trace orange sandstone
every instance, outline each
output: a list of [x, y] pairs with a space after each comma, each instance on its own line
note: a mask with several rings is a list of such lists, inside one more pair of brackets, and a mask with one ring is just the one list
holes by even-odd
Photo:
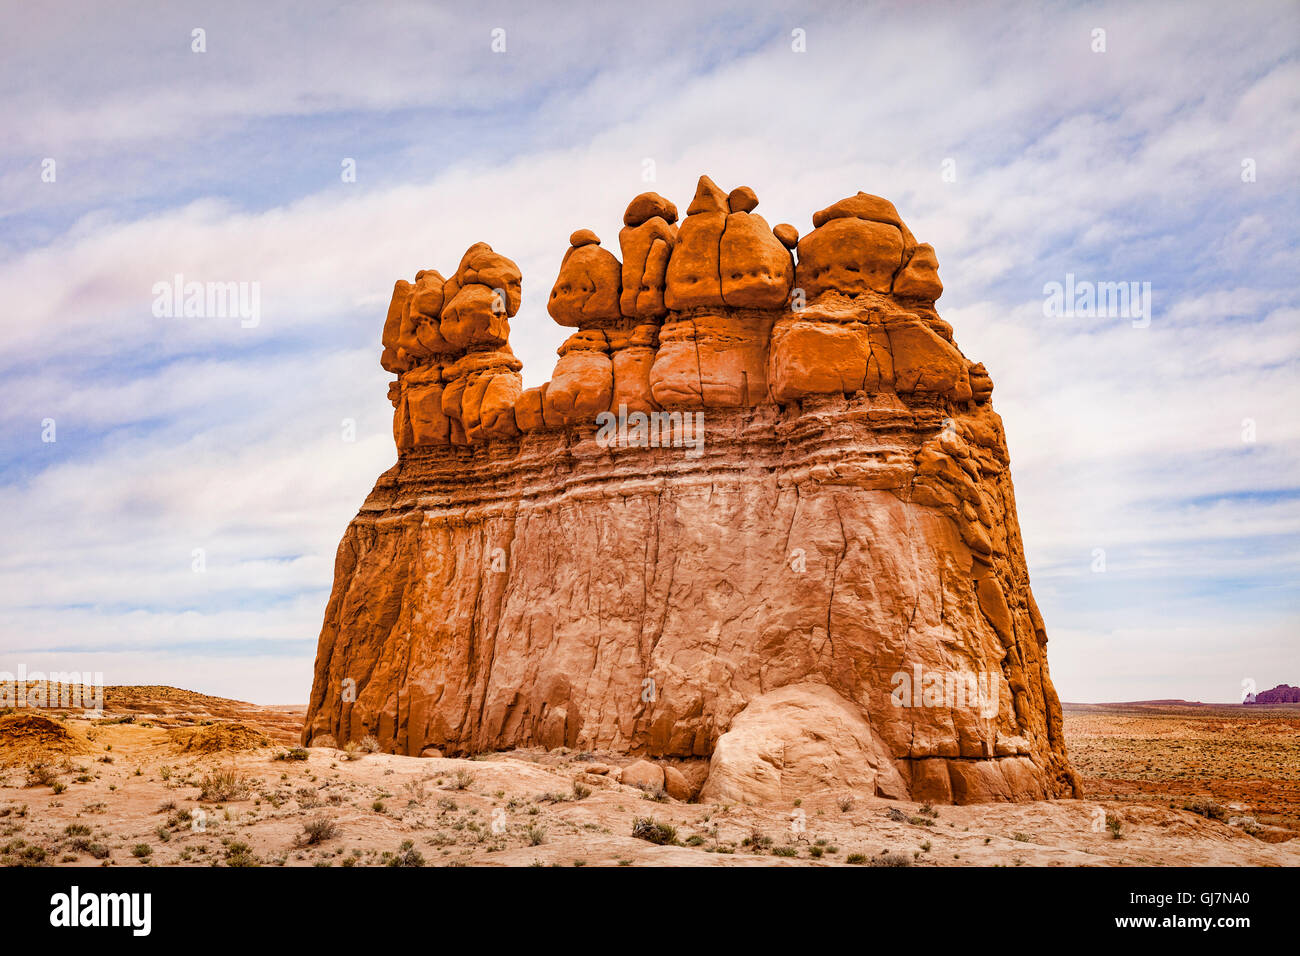
[[381, 364], [392, 373], [398, 462], [381, 477], [340, 543], [303, 740], [375, 736], [389, 752], [457, 754], [530, 746], [612, 751], [645, 762], [623, 772], [677, 797], [702, 799], [779, 803], [828, 787], [936, 801], [1020, 800], [1075, 795], [1078, 783], [1066, 757], [1060, 706], [1047, 670], [1047, 631], [1029, 587], [1002, 424], [992, 407], [989, 371], [964, 357], [934, 306], [942, 291], [934, 249], [917, 243], [889, 201], [860, 192], [815, 213], [810, 232], [765, 223], [752, 188], [723, 189], [704, 176], [680, 224], [676, 205], [652, 192], [635, 197], [625, 211], [618, 258], [587, 228], [574, 231], [547, 304], [554, 321], [573, 329], [548, 384], [524, 391], [507, 336], [523, 290], [516, 265], [479, 242], [448, 278], [430, 269], [396, 285], [383, 330]]

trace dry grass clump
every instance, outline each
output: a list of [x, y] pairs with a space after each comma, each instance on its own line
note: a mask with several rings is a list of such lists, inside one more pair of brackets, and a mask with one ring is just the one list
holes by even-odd
[[297, 845], [302, 847], [317, 845], [337, 836], [340, 832], [338, 826], [327, 815], [321, 814], [314, 817], [304, 824], [303, 829], [297, 839]]
[[675, 827], [657, 821], [650, 817], [634, 819], [631, 835], [636, 838], [658, 845], [668, 845], [677, 841], [677, 831]]
[[251, 792], [252, 786], [251, 779], [232, 768], [214, 771], [204, 776], [199, 784], [201, 792], [199, 798], [204, 801], [221, 802], [244, 799]]

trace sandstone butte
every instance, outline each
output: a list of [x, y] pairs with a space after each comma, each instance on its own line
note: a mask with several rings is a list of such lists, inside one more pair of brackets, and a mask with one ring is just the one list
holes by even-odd
[[1266, 705], [1288, 703], [1300, 703], [1300, 687], [1295, 687], [1285, 684], [1280, 684], [1273, 688], [1262, 692], [1246, 700], [1246, 704], [1262, 704]]
[[891, 798], [961, 803], [1080, 796], [1065, 750], [1059, 701], [1048, 674], [1045, 626], [1029, 587], [1002, 422], [989, 403], [993, 385], [983, 365], [966, 360], [934, 306], [942, 291], [933, 248], [917, 243], [890, 201], [860, 192], [815, 213], [807, 236], [787, 224], [768, 227], [748, 186], [725, 192], [704, 176], [682, 220], [674, 203], [649, 192], [628, 204], [615, 256], [589, 228], [573, 232], [547, 304], [553, 320], [571, 329], [549, 383], [525, 390], [508, 335], [522, 296], [519, 267], [485, 243], [474, 244], [448, 276], [431, 269], [396, 283], [382, 335], [398, 458], [376, 485], [342, 539], [319, 643], [304, 743], [375, 737], [386, 752], [454, 756], [537, 746], [599, 752], [637, 761], [624, 780], [665, 781], [673, 795], [719, 802], [775, 803], [835, 787]]

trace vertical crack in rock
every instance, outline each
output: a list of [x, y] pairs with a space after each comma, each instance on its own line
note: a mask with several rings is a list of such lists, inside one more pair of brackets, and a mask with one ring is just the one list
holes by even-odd
[[836, 668], [836, 661], [832, 619], [834, 612], [834, 608], [836, 588], [840, 567], [847, 554], [848, 548], [848, 537], [839, 508], [838, 498], [832, 495], [831, 502], [834, 509], [840, 533], [842, 545], [835, 559], [830, 578], [830, 591], [827, 604], [826, 627], [826, 638], [829, 649], [829, 673], [833, 681], [835, 676]]

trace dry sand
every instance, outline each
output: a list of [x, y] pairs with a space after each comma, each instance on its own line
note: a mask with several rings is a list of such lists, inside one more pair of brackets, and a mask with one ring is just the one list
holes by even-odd
[[[317, 748], [290, 760], [302, 708], [265, 708], [163, 688], [109, 689], [104, 720], [63, 712], [44, 752], [30, 730], [0, 736], [0, 856], [7, 865], [683, 865], [912, 865], [923, 866], [1300, 865], [1294, 814], [1295, 779], [1300, 762], [1300, 710], [1264, 713], [1243, 707], [1210, 713], [1173, 706], [1066, 708], [1070, 752], [1093, 798], [1035, 803], [929, 807], [838, 791], [811, 794], [796, 807], [768, 808], [677, 803], [588, 773], [594, 764], [628, 763], [628, 758], [560, 752], [517, 752], [474, 759], [421, 758]], [[676, 828], [669, 846], [632, 836], [638, 819]], [[313, 822], [320, 827], [314, 844], [305, 829]]]

